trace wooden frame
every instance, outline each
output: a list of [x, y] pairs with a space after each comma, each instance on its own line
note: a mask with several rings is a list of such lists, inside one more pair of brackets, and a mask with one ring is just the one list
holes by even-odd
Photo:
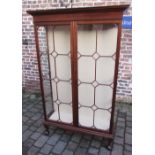
[[[119, 6], [108, 6], [100, 7], [82, 8], [78, 8], [50, 10], [41, 10], [31, 11], [33, 10], [26, 11], [33, 16], [35, 36], [38, 64], [40, 79], [40, 84], [42, 96], [44, 115], [44, 124], [47, 129], [49, 125], [53, 125], [64, 128], [65, 129], [73, 131], [86, 133], [104, 137], [106, 138], [113, 139], [114, 123], [115, 98], [116, 94], [117, 80], [118, 72], [119, 58], [121, 31], [121, 27], [123, 12], [129, 5], [123, 5]], [[78, 67], [77, 62], [77, 25], [80, 24], [101, 24], [99, 23], [104, 24], [117, 24], [118, 28], [117, 43], [116, 56], [114, 76], [114, 82], [112, 102], [112, 107], [110, 125], [110, 130], [108, 131], [98, 130], [90, 128], [78, 126], [78, 88], [77, 79], [78, 75], [77, 68]], [[72, 90], [72, 105], [73, 119], [73, 123], [71, 124], [64, 123], [51, 120], [47, 119], [46, 111], [43, 84], [42, 76], [41, 72], [41, 68], [39, 52], [38, 33], [37, 31], [39, 26], [46, 26], [55, 24], [54, 25], [70, 24], [70, 34], [71, 56], [71, 68]]]

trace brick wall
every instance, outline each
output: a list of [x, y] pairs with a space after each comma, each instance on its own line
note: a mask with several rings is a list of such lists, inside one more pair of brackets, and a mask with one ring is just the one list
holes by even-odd
[[[23, 16], [22, 21], [22, 33], [23, 47], [22, 45], [23, 53], [23, 60], [22, 64], [23, 70], [23, 87], [24, 89], [33, 90], [38, 90], [40, 89], [39, 82], [39, 78], [37, 62], [35, 45], [34, 34], [32, 17], [26, 13], [26, 10], [31, 9], [54, 9], [58, 8], [71, 7], [70, 3], [70, 0], [23, 0], [22, 5], [23, 5], [22, 16]], [[123, 29], [122, 31], [121, 44], [121, 49], [118, 80], [117, 93], [117, 100], [120, 101], [131, 102], [132, 92], [132, 76], [131, 72], [132, 68], [132, 30]], [[98, 6], [113, 5], [117, 5], [122, 4], [131, 3], [131, 0], [72, 0], [72, 7], [87, 7]], [[124, 15], [131, 15], [132, 11], [132, 7], [130, 6], [124, 13]]]

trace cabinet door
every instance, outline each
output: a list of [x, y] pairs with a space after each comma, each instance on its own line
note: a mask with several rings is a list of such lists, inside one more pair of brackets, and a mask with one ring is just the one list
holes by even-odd
[[[54, 121], [57, 121], [67, 123], [72, 123], [72, 101], [71, 80], [71, 69], [70, 48], [70, 25], [52, 25], [50, 26], [46, 26], [44, 30], [45, 31], [40, 31], [40, 39], [39, 43], [40, 47], [41, 54], [40, 60], [41, 58], [41, 67], [43, 79], [44, 94], [45, 102], [45, 107], [46, 111], [47, 119]], [[41, 48], [44, 48], [43, 51]]]
[[114, 80], [115, 64], [115, 58], [117, 42], [117, 37], [118, 29], [117, 25], [113, 24], [78, 24], [77, 33], [77, 46], [78, 62], [77, 60], [78, 66], [78, 108], [79, 126], [82, 126], [102, 130], [109, 130], [110, 126], [111, 114], [112, 107], [113, 89]]

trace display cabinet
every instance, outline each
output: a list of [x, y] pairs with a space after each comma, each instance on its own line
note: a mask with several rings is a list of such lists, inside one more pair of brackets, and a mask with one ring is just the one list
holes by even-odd
[[50, 125], [57, 126], [69, 130], [86, 133], [103, 137], [113, 139], [114, 127], [114, 122], [115, 100], [117, 81], [121, 32], [121, 28], [123, 12], [129, 5], [121, 5], [119, 6], [111, 6], [82, 8], [74, 8], [51, 10], [31, 10], [26, 11], [33, 16], [35, 37], [39, 72], [40, 76], [40, 83], [43, 103], [44, 119], [43, 123], [47, 130]]

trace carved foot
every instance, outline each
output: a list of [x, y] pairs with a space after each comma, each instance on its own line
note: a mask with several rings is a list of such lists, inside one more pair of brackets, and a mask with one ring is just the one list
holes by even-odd
[[47, 135], [49, 135], [50, 131], [49, 133], [49, 128], [46, 124], [45, 126], [44, 124], [45, 130], [44, 134]]
[[112, 150], [113, 142], [112, 144], [113, 140], [109, 140], [108, 144], [107, 144], [106, 148], [110, 151]]
[[44, 133], [44, 134], [48, 136], [49, 134], [49, 130], [47, 128]]

